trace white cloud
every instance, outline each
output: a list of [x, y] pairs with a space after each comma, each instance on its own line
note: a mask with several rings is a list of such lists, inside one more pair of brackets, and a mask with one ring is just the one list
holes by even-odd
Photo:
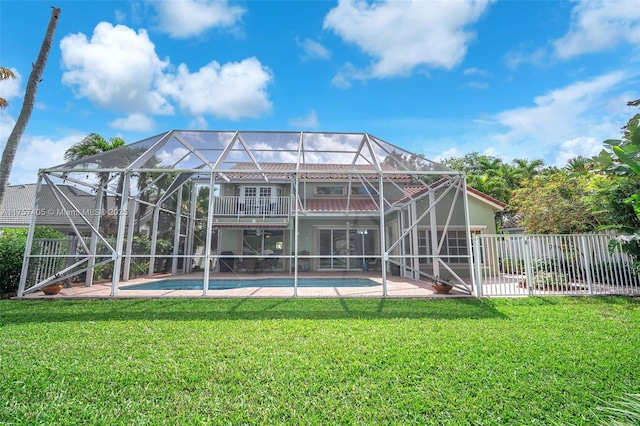
[[239, 62], [228, 63], [221, 65], [214, 61], [203, 67], [195, 73], [190, 73], [186, 65], [181, 64], [176, 75], [165, 76], [160, 91], [176, 100], [182, 108], [195, 115], [210, 114], [220, 118], [236, 120], [247, 117], [256, 118], [271, 110], [272, 104], [268, 99], [266, 88], [273, 78], [270, 69], [263, 65], [255, 58], [249, 58]]
[[458, 157], [462, 157], [465, 155], [456, 147], [451, 147], [440, 154], [436, 155], [432, 160], [436, 162], [443, 162], [441, 161], [451, 158]]
[[498, 136], [498, 140], [504, 143], [511, 143], [515, 141], [534, 140], [540, 145], [553, 145], [570, 135], [575, 135], [576, 130], [580, 128], [585, 114], [597, 110], [603, 106], [604, 102], [602, 98], [628, 77], [624, 72], [613, 72], [595, 78], [589, 81], [581, 81], [570, 86], [552, 91], [545, 95], [536, 97], [533, 102], [537, 105], [533, 107], [523, 107], [505, 111], [494, 116], [499, 124], [507, 127], [508, 131]]
[[463, 73], [465, 75], [474, 75], [487, 76], [488, 74], [489, 73], [485, 70], [480, 69], [478, 68], [472, 67], [464, 70]]
[[319, 125], [317, 114], [315, 109], [311, 109], [306, 117], [301, 117], [293, 118], [289, 120], [289, 124], [294, 127], [303, 128], [317, 128]]
[[154, 87], [154, 81], [168, 65], [168, 61], [161, 61], [155, 53], [155, 47], [145, 30], [141, 30], [137, 33], [127, 26], [101, 22], [95, 28], [90, 40], [82, 33], [68, 35], [62, 39], [61, 44], [63, 72], [62, 82], [74, 89], [79, 97], [85, 97], [98, 106], [132, 112], [160, 114], [173, 114], [173, 107], [167, 101]]
[[576, 3], [572, 11], [570, 27], [566, 35], [554, 42], [555, 54], [562, 59], [568, 59], [582, 54], [607, 50], [613, 48], [622, 43], [627, 43], [633, 46], [640, 42], [640, 6], [637, 1], [621, 0], [594, 1], [589, 0], [584, 0]]
[[12, 131], [15, 124], [15, 119], [10, 115], [4, 110], [0, 110], [0, 141], [2, 141], [3, 147], [9, 136]]
[[583, 156], [589, 158], [597, 155], [603, 148], [603, 140], [596, 139], [595, 137], [591, 137], [581, 136], [561, 143], [556, 153], [555, 152], [554, 165], [557, 167], [564, 167], [571, 158], [579, 156]]
[[466, 54], [468, 45], [475, 37], [475, 33], [468, 30], [469, 25], [477, 21], [488, 7], [490, 0], [479, 0], [466, 2], [456, 1], [382, 1], [371, 4], [363, 0], [341, 0], [337, 6], [329, 12], [324, 21], [324, 28], [332, 30], [346, 42], [353, 44], [372, 57], [373, 63], [367, 73], [370, 78], [381, 78], [410, 74], [415, 67], [422, 65], [440, 68], [450, 69], [461, 63]]
[[174, 113], [174, 107], [169, 101], [176, 101], [183, 110], [196, 116], [211, 114], [220, 118], [239, 119], [249, 117], [254, 119], [271, 110], [272, 105], [268, 98], [267, 86], [273, 79], [270, 69], [252, 57], [239, 62], [220, 64], [214, 61], [191, 74], [185, 64], [178, 65], [176, 73], [168, 60], [160, 60], [155, 51], [155, 47], [145, 30], [136, 31], [124, 25], [112, 25], [103, 21], [96, 26], [90, 40], [82, 33], [65, 36], [61, 42], [62, 60], [65, 71], [62, 79], [63, 83], [73, 88], [78, 97], [86, 98], [96, 106], [128, 113], [128, 118], [121, 118], [112, 122], [111, 126], [119, 129], [146, 131], [153, 128], [153, 122], [149, 115], [165, 115]]
[[197, 129], [204, 130], [208, 128], [208, 123], [204, 117], [202, 116], [198, 116], [196, 117], [190, 121], [189, 126], [190, 129]]
[[116, 10], [114, 13], [114, 18], [116, 22], [123, 22], [126, 20], [127, 16], [125, 12], [120, 10]]
[[329, 59], [331, 56], [331, 52], [321, 44], [319, 42], [306, 38], [302, 42], [298, 41], [298, 45], [302, 48], [304, 52], [303, 59]]
[[15, 79], [11, 78], [4, 80], [0, 80], [0, 97], [1, 97], [8, 101], [15, 98], [19, 97], [23, 95], [23, 91], [21, 89], [21, 85], [22, 77], [16, 69], [10, 68], [16, 77]]
[[117, 119], [109, 123], [111, 127], [116, 129], [130, 131], [136, 131], [147, 132], [151, 130], [155, 127], [155, 123], [153, 119], [143, 114], [137, 113], [133, 113], [126, 117]]
[[470, 88], [473, 89], [478, 89], [482, 90], [489, 89], [489, 84], [485, 82], [479, 82], [475, 81], [477, 82], [470, 82], [465, 85], [465, 86]]
[[176, 163], [188, 160], [191, 155], [186, 155], [190, 152], [185, 148], [179, 147], [175, 148], [170, 152], [163, 150], [157, 153], [157, 156], [160, 161], [158, 166], [166, 167], [168, 166], [173, 167]]
[[356, 68], [353, 64], [349, 63], [345, 63], [340, 71], [332, 78], [331, 83], [333, 86], [342, 89], [347, 89], [352, 87], [352, 81], [357, 80], [364, 80], [368, 78], [365, 72]]
[[505, 55], [504, 59], [506, 66], [510, 69], [515, 69], [522, 64], [530, 64], [538, 66], [545, 66], [548, 61], [548, 54], [547, 49], [543, 48], [536, 49], [531, 52], [525, 47], [522, 46], [517, 49], [509, 52]]
[[187, 38], [200, 35], [213, 27], [232, 27], [240, 20], [245, 12], [244, 8], [237, 6], [230, 6], [226, 0], [162, 0], [149, 2], [157, 10], [159, 17], [159, 24], [158, 29], [175, 38]]
[[494, 147], [487, 147], [482, 153], [482, 155], [499, 158], [500, 156], [500, 154], [498, 150]]
[[484, 146], [492, 146], [500, 151], [504, 159], [522, 158], [543, 159], [546, 164], [564, 164], [566, 159], [579, 155], [590, 157], [600, 150], [605, 139], [619, 137], [621, 127], [635, 111], [623, 110], [611, 105], [612, 99], [619, 99], [620, 94], [618, 90], [633, 76], [629, 73], [619, 71], [602, 75], [586, 81], [578, 81], [568, 86], [551, 91], [534, 99], [535, 106], [517, 108], [501, 112], [492, 117], [495, 130], [490, 129], [492, 123], [488, 121], [482, 122], [483, 131], [475, 131], [465, 136], [470, 141], [483, 141]]
[[64, 152], [72, 145], [80, 141], [86, 134], [76, 133], [58, 140], [43, 136], [31, 136], [26, 134], [22, 137], [12, 168], [10, 179], [11, 184], [33, 183], [37, 181], [37, 174], [39, 169], [51, 167], [64, 163]]

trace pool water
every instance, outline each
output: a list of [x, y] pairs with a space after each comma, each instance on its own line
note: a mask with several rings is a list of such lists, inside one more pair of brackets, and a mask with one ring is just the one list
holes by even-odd
[[[262, 279], [233, 279], [209, 280], [208, 290], [222, 290], [255, 287], [294, 287], [294, 282], [293, 278], [266, 278]], [[203, 290], [203, 280], [189, 279], [170, 279], [123, 286], [119, 290]], [[298, 287], [372, 287], [380, 284], [367, 278], [298, 278]]]

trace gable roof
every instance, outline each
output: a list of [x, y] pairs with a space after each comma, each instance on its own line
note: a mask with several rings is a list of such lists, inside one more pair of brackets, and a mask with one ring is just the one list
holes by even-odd
[[[506, 208], [506, 204], [486, 194], [467, 185], [467, 194], [491, 206], [496, 211], [502, 211]], [[420, 197], [428, 192], [430, 188], [425, 186], [410, 185], [405, 187], [404, 190], [406, 197], [399, 201], [407, 201], [411, 198]], [[441, 179], [431, 187], [435, 189], [441, 187], [447, 182], [445, 179]]]

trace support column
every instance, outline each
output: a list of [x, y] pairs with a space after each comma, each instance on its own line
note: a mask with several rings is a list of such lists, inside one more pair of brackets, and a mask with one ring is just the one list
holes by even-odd
[[[412, 279], [416, 280], [420, 280], [420, 275], [419, 268], [420, 270], [419, 258], [415, 256], [419, 253], [418, 242], [418, 229], [417, 225], [412, 228], [411, 235], [411, 245], [410, 249], [411, 257], [411, 263], [412, 269], [411, 273]], [[413, 224], [418, 216], [416, 203], [414, 200], [410, 205], [411, 218]]]
[[192, 259], [190, 256], [194, 253], [193, 248], [194, 240], [195, 224], [197, 209], [197, 185], [192, 182], [191, 185], [191, 190], [189, 206], [189, 218], [187, 227], [185, 249], [185, 260], [183, 266], [183, 273], [190, 273], [192, 266]]
[[177, 269], [179, 250], [180, 241], [181, 223], [182, 189], [184, 187], [180, 186], [177, 192], [176, 211], [176, 216], [174, 224], [173, 256], [172, 261], [172, 275], [177, 275]]
[[132, 202], [128, 213], [129, 215], [129, 225], [127, 229], [127, 240], [125, 252], [125, 258], [123, 272], [123, 277], [122, 281], [128, 281], [130, 276], [131, 257], [132, 253], [134, 230], [134, 224], [137, 204], [136, 199], [131, 199]]
[[381, 259], [381, 270], [383, 289], [383, 297], [388, 296], [388, 290], [386, 272], [386, 262], [388, 259], [388, 254], [386, 251], [385, 220], [384, 207], [383, 174], [379, 172], [379, 183], [378, 192], [379, 196], [378, 200], [379, 208], [379, 235]]
[[295, 203], [294, 228], [294, 297], [297, 297], [298, 287], [298, 261], [299, 239], [299, 214], [298, 210], [299, 190], [299, 175], [297, 172], [295, 175], [295, 188], [296, 192], [294, 197]]
[[124, 172], [124, 179], [122, 195], [120, 208], [118, 212], [118, 225], [116, 251], [114, 261], [111, 294], [112, 297], [117, 296], [118, 290], [119, 278], [121, 267], [123, 246], [124, 244], [124, 236], [128, 213], [129, 184], [130, 172]]
[[30, 223], [23, 260], [17, 296], [22, 299], [25, 288], [31, 251], [33, 242], [33, 236], [36, 224], [37, 215], [34, 213], [37, 211], [39, 204], [39, 200], [42, 183], [42, 172], [40, 171], [38, 175], [38, 180], [36, 188], [36, 195], [33, 209], [31, 213]]
[[[460, 185], [462, 185], [465, 226], [467, 243], [469, 258], [469, 272], [472, 280], [471, 285], [471, 292], [475, 285], [475, 275], [473, 269], [472, 243], [470, 227], [470, 221], [468, 201], [468, 196], [466, 182], [466, 178], [463, 174]], [[481, 262], [481, 259], [476, 259], [476, 262]]]
[[430, 209], [430, 220], [431, 248], [432, 262], [432, 272], [434, 277], [439, 277], [440, 273], [440, 265], [437, 257], [434, 256], [438, 253], [439, 245], [437, 233], [437, 219], [436, 208], [434, 207], [435, 201], [435, 194], [433, 190], [430, 190], [428, 198], [429, 202], [429, 206], [433, 208]]
[[211, 254], [212, 232], [212, 226], [214, 206], [214, 191], [215, 175], [213, 170], [210, 175], [209, 197], [206, 228], [206, 239], [204, 272], [203, 285], [203, 296], [207, 296], [208, 292], [208, 286], [210, 274], [210, 268], [211, 264], [210, 259]]
[[92, 230], [90, 241], [88, 265], [88, 269], [86, 273], [85, 282], [85, 287], [91, 287], [93, 282], [94, 265], [95, 263], [98, 237], [98, 233], [103, 209], [102, 202], [104, 189], [101, 185], [96, 191], [96, 199], [94, 216], [92, 225], [95, 230]]
[[[482, 284], [483, 279], [482, 274], [481, 262], [477, 260], [481, 258], [481, 245], [482, 243], [479, 235], [474, 235], [474, 243], [473, 250], [474, 256], [476, 260], [475, 264], [476, 284], [476, 297], [483, 297]], [[483, 241], [487, 241], [485, 238]]]
[[156, 204], [154, 207], [152, 226], [151, 230], [152, 230], [150, 257], [148, 274], [148, 278], [153, 278], [153, 276], [155, 265], [156, 248], [157, 240], [158, 227], [159, 217], [160, 205]]

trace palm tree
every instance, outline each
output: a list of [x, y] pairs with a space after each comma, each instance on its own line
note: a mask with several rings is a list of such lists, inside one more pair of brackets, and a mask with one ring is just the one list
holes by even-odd
[[[117, 137], [112, 138], [108, 141], [103, 137], [96, 133], [91, 133], [79, 142], [73, 145], [66, 150], [63, 157], [67, 161], [75, 161], [111, 150], [125, 145], [125, 141], [121, 138]], [[109, 182], [110, 173], [106, 172], [102, 172], [98, 174], [99, 184], [102, 188]], [[107, 209], [107, 192], [103, 191], [103, 209]], [[120, 194], [122, 184], [120, 178], [118, 185], [119, 192]], [[118, 196], [115, 201], [119, 206]]]
[[532, 160], [530, 161], [526, 159], [514, 159], [513, 162], [516, 170], [515, 172], [518, 179], [520, 186], [524, 180], [530, 179], [540, 174], [542, 170], [544, 165], [544, 161], [540, 159]]
[[[14, 73], [11, 69], [3, 67], [0, 67], [0, 80], [15, 79], [16, 77]], [[1, 97], [0, 98], [0, 110], [1, 108], [5, 108], [9, 105], [8, 104], [7, 100]]]
[[64, 158], [67, 161], [74, 161], [98, 154], [123, 146], [125, 142], [122, 138], [116, 137], [112, 138], [108, 141], [103, 137], [96, 133], [91, 133], [79, 142], [73, 145], [65, 151]]
[[564, 168], [564, 169], [572, 174], [576, 174], [584, 172], [591, 170], [594, 166], [594, 161], [586, 157], [580, 155], [570, 158]]
[[23, 105], [20, 112], [13, 129], [6, 143], [0, 164], [0, 206], [3, 200], [12, 167], [21, 137], [25, 130], [34, 107], [37, 88], [41, 80], [51, 47], [61, 9], [53, 7], [52, 13], [50, 19], [37, 60], [34, 64], [27, 83]]

